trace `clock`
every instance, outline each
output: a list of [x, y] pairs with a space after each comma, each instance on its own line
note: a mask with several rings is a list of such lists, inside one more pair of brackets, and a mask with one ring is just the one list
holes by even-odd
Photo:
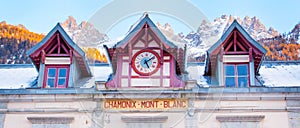
[[141, 50], [135, 53], [133, 57], [132, 58], [132, 67], [135, 72], [140, 75], [145, 76], [149, 76], [157, 72], [160, 67], [160, 57], [157, 52], [153, 51], [154, 50], [144, 49], [146, 50]]

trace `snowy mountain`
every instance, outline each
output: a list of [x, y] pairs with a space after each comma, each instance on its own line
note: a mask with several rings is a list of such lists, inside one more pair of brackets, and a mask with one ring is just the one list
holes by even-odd
[[275, 29], [271, 27], [267, 29], [264, 24], [261, 23], [259, 19], [255, 16], [251, 18], [247, 16], [243, 18], [244, 19], [235, 16], [229, 15], [231, 16], [223, 15], [220, 17], [215, 19], [214, 21], [210, 22], [203, 21], [199, 27], [197, 31], [200, 35], [201, 38], [203, 42], [206, 42], [207, 47], [209, 47], [218, 40], [227, 29], [232, 22], [233, 22], [235, 18], [241, 25], [250, 35], [250, 36], [256, 40], [262, 39], [265, 38], [271, 38], [281, 34], [275, 30]]
[[[212, 46], [216, 42], [217, 42], [232, 22], [236, 19], [250, 35], [256, 40], [264, 39], [273, 38], [281, 34], [271, 27], [267, 29], [264, 24], [261, 23], [259, 19], [255, 16], [251, 18], [247, 16], [242, 18], [235, 16], [229, 15], [223, 15], [210, 22], [208, 21], [202, 21], [198, 28], [196, 32], [185, 33], [179, 32], [178, 34], [174, 31], [169, 23], [164, 24], [157, 22], [156, 25], [167, 38], [172, 41], [177, 45], [182, 45], [186, 44], [187, 50], [188, 61], [203, 61], [205, 57], [206, 50]], [[73, 17], [69, 16], [67, 20], [62, 23], [62, 27], [63, 26], [74, 41], [83, 47], [96, 47], [105, 42], [109, 44], [113, 44], [118, 41], [111, 41], [106, 34], [101, 33], [93, 27], [93, 25], [84, 21], [78, 25]], [[300, 26], [299, 24], [286, 36], [291, 37], [299, 36], [299, 30]]]
[[[198, 28], [197, 32], [192, 32], [188, 34], [185, 37], [182, 33], [175, 35], [170, 25], [166, 23], [162, 28], [160, 24], [157, 25], [162, 31], [166, 36], [172, 36], [172, 38], [177, 37], [176, 39], [180, 41], [180, 40], [187, 44], [188, 50], [187, 55], [188, 53], [189, 58], [197, 58], [204, 55], [205, 51], [215, 43], [223, 34], [234, 20], [235, 19], [239, 22], [248, 33], [256, 40], [258, 40], [268, 38], [272, 38], [281, 34], [273, 28], [271, 26], [268, 30], [263, 23], [261, 23], [259, 19], [255, 16], [251, 18], [247, 16], [243, 18], [243, 19], [236, 16], [228, 15], [230, 16], [224, 15], [222, 15], [222, 16], [215, 19], [214, 21], [210, 22], [206, 21], [202, 21], [202, 22]], [[298, 30], [299, 32], [299, 29], [295, 29], [295, 31]]]
[[65, 21], [61, 23], [62, 27], [65, 29], [68, 34], [79, 46], [84, 47], [97, 47], [100, 43], [105, 42], [107, 42], [109, 39], [107, 35], [98, 31], [93, 25], [85, 21], [83, 21], [78, 25], [74, 17], [70, 16]]
[[299, 43], [297, 44], [300, 44], [300, 23], [296, 24], [294, 28], [287, 34], [286, 40], [293, 42], [292, 41]]
[[179, 34], [175, 34], [173, 30], [171, 25], [168, 23], [163, 24], [165, 25], [161, 25], [161, 23], [157, 22], [156, 25], [165, 36], [169, 39], [173, 41], [180, 42], [182, 42], [182, 36]]

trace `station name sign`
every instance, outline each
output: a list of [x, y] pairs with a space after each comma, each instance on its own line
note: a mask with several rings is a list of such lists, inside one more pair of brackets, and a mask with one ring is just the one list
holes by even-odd
[[152, 100], [146, 99], [108, 99], [103, 101], [103, 109], [113, 109], [117, 110], [119, 109], [130, 110], [133, 109], [131, 110], [139, 109], [137, 110], [146, 109], [184, 109], [188, 107], [188, 104], [187, 99], [150, 99]]

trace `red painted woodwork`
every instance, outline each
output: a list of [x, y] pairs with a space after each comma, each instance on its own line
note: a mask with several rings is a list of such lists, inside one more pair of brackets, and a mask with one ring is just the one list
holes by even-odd
[[45, 44], [38, 49], [33, 53], [30, 55], [29, 55], [32, 59], [37, 68], [39, 69], [40, 61], [41, 63], [40, 59], [41, 61], [42, 59], [42, 63], [45, 63], [45, 58], [48, 57], [68, 57], [72, 58], [70, 52], [70, 51], [74, 51], [74, 50], [71, 46], [70, 47], [66, 41], [58, 31], [56, 31]]
[[[250, 43], [241, 33], [236, 27], [229, 35], [222, 44], [218, 47], [211, 53], [209, 57], [210, 57], [209, 67], [208, 71], [206, 75], [211, 75], [212, 72], [215, 72], [215, 70], [216, 69], [212, 68], [216, 66], [216, 59], [218, 54], [225, 55], [249, 55], [250, 59], [251, 62], [253, 57], [254, 61], [254, 65], [255, 71], [257, 74], [258, 67], [262, 57], [263, 57], [263, 53]], [[224, 49], [224, 51], [221, 50]]]
[[47, 88], [47, 87], [46, 83], [47, 85], [48, 73], [48, 69], [51, 68], [55, 68], [57, 69], [61, 68], [65, 68], [67, 69], [66, 74], [66, 85], [63, 87], [58, 86], [58, 72], [59, 74], [58, 70], [56, 72], [54, 86], [54, 88], [66, 88], [68, 87], [68, 83], [69, 75], [70, 65], [47, 65], [45, 66], [44, 75], [44, 79], [43, 88]]
[[[146, 22], [135, 34], [132, 38], [127, 41], [126, 43], [119, 47], [107, 48], [109, 56], [111, 59], [114, 75], [113, 79], [107, 82], [106, 85], [107, 88], [121, 88], [121, 78], [128, 78], [128, 83], [129, 89], [131, 86], [131, 80], [139, 78], [147, 79], [152, 78], [157, 78], [161, 81], [159, 87], [163, 87], [163, 78], [170, 78], [170, 87], [184, 87], [184, 82], [179, 79], [176, 75], [183, 73], [183, 68], [178, 68], [183, 65], [184, 57], [184, 53], [183, 49], [176, 47], [172, 48], [166, 44], [168, 43], [163, 42]], [[155, 69], [156, 71], [149, 74], [142, 74], [139, 76], [133, 75], [133, 71], [137, 72], [133, 65], [134, 64], [132, 61], [136, 56], [132, 55], [132, 50], [141, 51], [139, 50], [158, 50], [160, 59], [159, 68]], [[122, 76], [122, 62], [128, 62], [123, 60], [123, 56], [129, 56], [129, 61], [128, 75]], [[164, 68], [163, 63], [166, 62], [170, 62], [170, 75], [166, 76], [163, 71]], [[157, 47], [149, 47], [149, 43], [152, 41], [156, 41]], [[145, 47], [138, 47], [134, 46], [140, 41], [143, 43]], [[159, 69], [159, 76], [150, 76], [158, 71]], [[167, 60], [163, 59], [164, 56], [168, 56], [171, 58]], [[150, 40], [148, 37], [149, 34], [152, 38]], [[147, 87], [143, 86], [143, 87], [148, 88], [152, 88], [152, 86]], [[135, 88], [139, 88], [138, 86], [134, 86]], [[157, 86], [153, 87], [157, 89]], [[144, 35], [146, 35], [144, 39]]]

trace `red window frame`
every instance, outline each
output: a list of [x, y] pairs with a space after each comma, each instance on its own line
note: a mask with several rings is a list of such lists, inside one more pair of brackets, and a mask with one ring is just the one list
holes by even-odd
[[238, 88], [239, 88], [238, 82], [238, 78], [239, 78], [237, 66], [240, 65], [247, 65], [247, 71], [248, 69], [247, 74], [248, 72], [247, 79], [248, 83], [247, 81], [247, 87], [251, 86], [250, 85], [250, 74], [249, 63], [224, 63], [223, 67], [224, 71], [223, 74], [224, 82], [224, 86], [227, 87], [226, 82], [226, 76], [227, 78], [226, 73], [225, 66], [228, 65], [234, 65], [234, 73], [235, 87]]
[[[47, 65], [45, 66], [44, 77], [44, 81], [43, 88], [66, 88], [68, 87], [68, 83], [69, 75], [70, 65]], [[54, 80], [54, 87], [47, 87], [48, 75], [49, 68], [55, 68], [56, 70], [56, 72]], [[66, 82], [65, 86], [60, 86], [58, 85], [59, 73], [59, 69], [62, 69], [60, 68], [65, 68], [67, 69], [66, 74]]]

